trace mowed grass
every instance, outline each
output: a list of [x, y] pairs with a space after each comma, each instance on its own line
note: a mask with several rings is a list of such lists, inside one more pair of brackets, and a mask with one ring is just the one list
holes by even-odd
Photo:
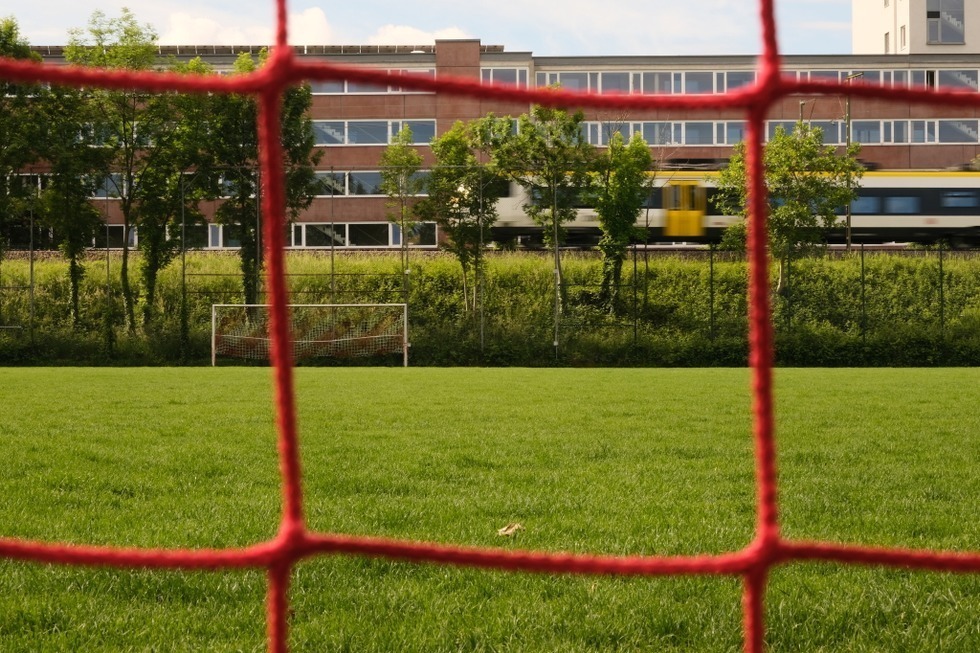
[[[615, 554], [700, 554], [737, 550], [752, 539], [755, 521], [749, 385], [747, 370], [337, 369], [300, 368], [296, 373], [306, 512], [311, 529], [481, 546]], [[255, 368], [180, 369], [0, 369], [3, 403], [0, 412], [0, 535], [50, 541], [152, 547], [233, 547], [272, 537], [278, 525], [280, 498], [270, 370]], [[295, 651], [741, 651], [741, 581], [730, 577], [619, 578], [522, 574], [328, 555], [302, 562], [292, 578], [290, 644]], [[781, 525], [786, 537], [877, 545], [980, 551], [980, 369], [863, 370], [778, 370], [776, 376]], [[262, 571], [194, 572], [89, 569], [0, 561], [0, 651], [261, 651], [265, 649], [265, 577]], [[766, 598], [769, 651], [980, 651], [980, 577], [828, 564], [791, 564], [773, 570]], [[498, 537], [497, 529], [517, 521], [525, 528], [512, 538]]]

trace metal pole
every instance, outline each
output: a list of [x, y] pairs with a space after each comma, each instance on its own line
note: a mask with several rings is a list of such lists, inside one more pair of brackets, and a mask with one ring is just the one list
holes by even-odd
[[262, 300], [262, 260], [263, 262], [262, 249], [261, 214], [260, 186], [261, 182], [261, 169], [257, 167], [255, 171], [255, 193], [256, 215], [256, 250], [255, 255], [256, 261], [255, 278], [256, 292], [256, 298], [260, 303]]
[[864, 242], [860, 246], [861, 268], [861, 327], [862, 343], [866, 344], [867, 321], [866, 308], [866, 278], [865, 253]]
[[[851, 135], [851, 97], [849, 89], [845, 98], [845, 157], [849, 156], [852, 136]], [[846, 252], [850, 253], [852, 246], [852, 233], [851, 229], [852, 217], [851, 201], [848, 201], [845, 208], [846, 248]], [[850, 194], [852, 186], [851, 167], [848, 161], [846, 179], [847, 189]], [[846, 80], [849, 87], [854, 79], [863, 76], [863, 72], [859, 72], [848, 75]]]
[[34, 247], [34, 223], [33, 200], [30, 209], [30, 224], [29, 247], [29, 337], [32, 348], [35, 344], [34, 324], [35, 322], [35, 290]]
[[940, 313], [940, 333], [941, 337], [944, 336], [945, 315], [944, 288], [944, 253], [944, 247], [942, 241], [940, 241], [939, 246], [939, 291]]
[[710, 242], [709, 247], [709, 338], [714, 341], [715, 333], [714, 295], [714, 260], [715, 244]]
[[180, 178], [181, 226], [181, 323], [180, 327], [181, 331], [180, 335], [181, 341], [181, 361], [186, 363], [187, 357], [188, 333], [187, 298], [186, 275], [186, 231], [184, 179], [182, 174]]
[[403, 318], [404, 322], [403, 339], [403, 366], [408, 367], [408, 361], [410, 344], [408, 334], [408, 321], [409, 319], [408, 306], [407, 301], [403, 306]]
[[557, 212], [557, 199], [556, 194], [557, 180], [555, 177], [552, 189], [552, 207], [553, 241], [554, 254], [555, 298], [554, 327], [554, 339], [555, 359], [558, 360], [559, 356], [559, 322], [561, 307], [560, 299], [561, 285], [558, 235]]
[[632, 281], [633, 297], [633, 344], [635, 348], [638, 344], [638, 285], [638, 279], [637, 244], [633, 244], [633, 277]]
[[481, 166], [479, 170], [480, 176], [479, 193], [479, 205], [478, 228], [479, 246], [477, 252], [477, 260], [475, 286], [475, 291], [477, 294], [475, 303], [479, 302], [478, 314], [479, 322], [481, 362], [485, 351], [485, 320], [484, 316], [483, 277], [482, 264], [484, 251], [482, 215], [484, 204], [485, 181], [484, 180], [484, 170]]
[[[106, 188], [106, 194], [104, 202], [106, 219], [106, 317], [105, 315], [106, 331], [105, 336], [107, 353], [109, 353], [111, 345], [111, 331], [113, 328], [110, 277], [110, 235], [109, 222], [108, 199], [108, 185]], [[126, 236], [124, 228], [123, 236]]]

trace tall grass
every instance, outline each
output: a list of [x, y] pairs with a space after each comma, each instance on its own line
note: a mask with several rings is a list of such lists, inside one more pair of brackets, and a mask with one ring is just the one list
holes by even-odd
[[[627, 262], [617, 304], [611, 310], [597, 299], [602, 264], [594, 252], [564, 254], [563, 267], [568, 301], [558, 314], [557, 345], [553, 261], [542, 252], [496, 253], [488, 257], [477, 311], [467, 311], [459, 266], [450, 255], [413, 251], [407, 275], [395, 253], [287, 252], [287, 280], [294, 303], [409, 303], [413, 365], [644, 365], [673, 366], [744, 365], [746, 361], [746, 266], [740, 258], [727, 253], [674, 255], [639, 254]], [[789, 365], [980, 365], [980, 257], [944, 252], [941, 265], [937, 251], [805, 259], [792, 264], [789, 291], [771, 297], [779, 363]], [[33, 321], [30, 314], [27, 260], [11, 259], [0, 264], [0, 326], [22, 327], [0, 330], [0, 362], [30, 362], [144, 364], [209, 361], [210, 304], [242, 301], [237, 258], [230, 253], [194, 252], [170, 264], [160, 276], [158, 322], [131, 334], [121, 327], [117, 260], [95, 254], [86, 263], [81, 327], [72, 329], [68, 315], [68, 286], [64, 263], [52, 256], [37, 262]], [[188, 336], [181, 336], [181, 314], [187, 308]]]

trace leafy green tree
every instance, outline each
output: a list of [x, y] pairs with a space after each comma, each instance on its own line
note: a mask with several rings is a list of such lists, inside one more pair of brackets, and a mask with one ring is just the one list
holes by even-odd
[[536, 106], [518, 119], [516, 133], [510, 118], [489, 115], [476, 123], [478, 143], [498, 172], [521, 186], [527, 193], [527, 201], [523, 207], [527, 215], [543, 228], [545, 241], [553, 250], [556, 268], [556, 278], [563, 306], [567, 303], [562, 276], [559, 249], [565, 238], [564, 225], [575, 218], [578, 199], [587, 185], [589, 173], [594, 165], [595, 149], [587, 140], [583, 129], [584, 115], [581, 111], [570, 113], [564, 109]]
[[[211, 196], [224, 199], [215, 214], [219, 222], [234, 229], [240, 243], [239, 251], [245, 303], [258, 303], [263, 264], [261, 246], [261, 182], [259, 173], [257, 121], [258, 107], [255, 97], [235, 94], [212, 95], [208, 127], [210, 156], [200, 169], [202, 174], [207, 174], [211, 183]], [[315, 138], [308, 112], [312, 102], [312, 94], [309, 84], [287, 89], [282, 99], [280, 128], [284, 158], [286, 218], [291, 221], [310, 205], [319, 187], [314, 168], [322, 154], [314, 149]], [[250, 74], [268, 59], [268, 53], [263, 50], [256, 61], [249, 53], [241, 53], [234, 64], [234, 74]]]
[[[840, 154], [835, 147], [823, 145], [821, 130], [800, 121], [791, 134], [779, 127], [764, 148], [763, 161], [768, 199], [768, 245], [771, 256], [778, 261], [779, 273], [776, 291], [781, 295], [786, 289], [786, 265], [792, 257], [814, 251], [824, 245], [826, 232], [839, 224], [837, 210], [853, 201], [863, 170], [857, 158], [861, 145], [853, 144], [850, 150]], [[748, 206], [745, 143], [738, 143], [728, 164], [719, 174], [716, 205], [722, 212], [747, 218]], [[722, 244], [729, 247], [744, 247], [746, 229], [744, 220], [728, 228]]]
[[603, 257], [603, 271], [600, 300], [610, 311], [614, 310], [622, 274], [622, 268], [629, 244], [637, 236], [636, 221], [648, 196], [651, 178], [648, 173], [652, 163], [652, 156], [648, 145], [639, 134], [634, 134], [628, 145], [620, 132], [615, 132], [605, 153], [598, 157], [595, 171], [591, 174], [590, 199], [596, 210], [603, 234], [599, 242], [599, 248]]
[[[206, 95], [171, 93], [161, 97], [149, 107], [154, 111], [168, 111], [172, 118], [168, 123], [162, 116], [153, 123], [167, 127], [159, 132], [160, 141], [154, 144], [155, 165], [145, 167], [135, 190], [139, 214], [139, 232], [138, 247], [141, 253], [139, 272], [142, 294], [140, 301], [143, 329], [152, 328], [157, 319], [156, 290], [159, 272], [176, 257], [182, 245], [180, 238], [182, 218], [191, 223], [201, 222], [204, 218], [198, 207], [202, 194], [194, 182], [198, 180], [197, 169], [204, 164], [207, 151], [207, 122], [210, 110], [210, 100]], [[189, 62], [174, 64], [170, 70], [182, 74], [204, 74], [212, 71], [199, 57]]]
[[415, 224], [415, 203], [424, 186], [424, 180], [419, 174], [423, 161], [422, 155], [413, 145], [414, 140], [412, 132], [408, 126], [404, 126], [394, 137], [381, 156], [381, 189], [389, 198], [386, 205], [389, 209], [388, 218], [399, 226], [401, 237], [401, 260], [403, 273], [408, 271], [408, 253], [409, 235]]
[[[490, 230], [497, 218], [496, 201], [501, 196], [499, 178], [478, 161], [475, 154], [475, 147], [469, 127], [464, 122], [457, 122], [450, 130], [432, 141], [432, 150], [436, 160], [426, 182], [427, 196], [416, 205], [416, 213], [421, 219], [435, 221], [446, 240], [445, 248], [454, 254], [462, 267], [464, 309], [476, 308], [477, 277], [482, 267], [483, 243], [490, 241]], [[470, 298], [470, 287], [473, 295], [472, 304]]]
[[[140, 198], [153, 194], [152, 190], [141, 187], [145, 183], [160, 176], [146, 173], [158, 164], [168, 132], [175, 130], [177, 121], [169, 109], [169, 98], [165, 95], [153, 95], [134, 89], [91, 88], [89, 92], [91, 105], [95, 108], [91, 133], [92, 145], [104, 148], [111, 156], [107, 158], [105, 174], [118, 199], [123, 221], [122, 259], [120, 276], [126, 324], [131, 334], [136, 329], [135, 306], [137, 298], [129, 277], [130, 233], [140, 222]], [[69, 63], [93, 67], [142, 71], [154, 69], [157, 63], [156, 32], [148, 25], [140, 25], [131, 11], [124, 8], [119, 18], [110, 18], [100, 11], [93, 12], [87, 28], [70, 30], [69, 42], [65, 50], [65, 58]]]
[[103, 222], [100, 212], [93, 206], [91, 199], [101, 179], [109, 153], [104, 149], [91, 147], [88, 139], [78, 137], [91, 128], [90, 112], [93, 108], [83, 90], [70, 87], [55, 86], [38, 96], [35, 108], [41, 125], [38, 146], [50, 167], [46, 185], [41, 197], [40, 212], [41, 223], [51, 228], [56, 243], [67, 261], [70, 292], [69, 309], [73, 325], [77, 328], [81, 322], [79, 287], [85, 273], [84, 264], [85, 252], [92, 244], [96, 231]]
[[73, 325], [77, 328], [81, 321], [79, 290], [85, 271], [83, 262], [86, 250], [90, 247], [97, 230], [102, 223], [101, 215], [89, 200], [92, 184], [86, 183], [84, 179], [73, 174], [55, 173], [50, 184], [41, 197], [40, 205], [42, 222], [53, 229], [58, 247], [68, 262], [68, 273], [70, 292], [69, 309]]
[[[0, 79], [0, 260], [6, 248], [6, 227], [21, 220], [37, 189], [22, 183], [15, 174], [37, 158], [37, 134], [38, 122], [35, 117], [32, 97], [36, 94], [37, 88], [22, 84], [14, 84]], [[0, 19], [0, 56], [16, 59], [40, 61], [41, 57], [32, 51], [27, 40], [21, 36], [18, 25], [12, 17]]]

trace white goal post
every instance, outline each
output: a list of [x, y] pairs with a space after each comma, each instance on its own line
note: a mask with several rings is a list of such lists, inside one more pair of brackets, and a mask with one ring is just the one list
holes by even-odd
[[[408, 304], [288, 304], [288, 310], [294, 362], [316, 358], [355, 358], [401, 354], [404, 367], [408, 365]], [[219, 356], [248, 359], [269, 360], [272, 339], [269, 333], [269, 304], [213, 304], [211, 339], [212, 365], [216, 365]]]

